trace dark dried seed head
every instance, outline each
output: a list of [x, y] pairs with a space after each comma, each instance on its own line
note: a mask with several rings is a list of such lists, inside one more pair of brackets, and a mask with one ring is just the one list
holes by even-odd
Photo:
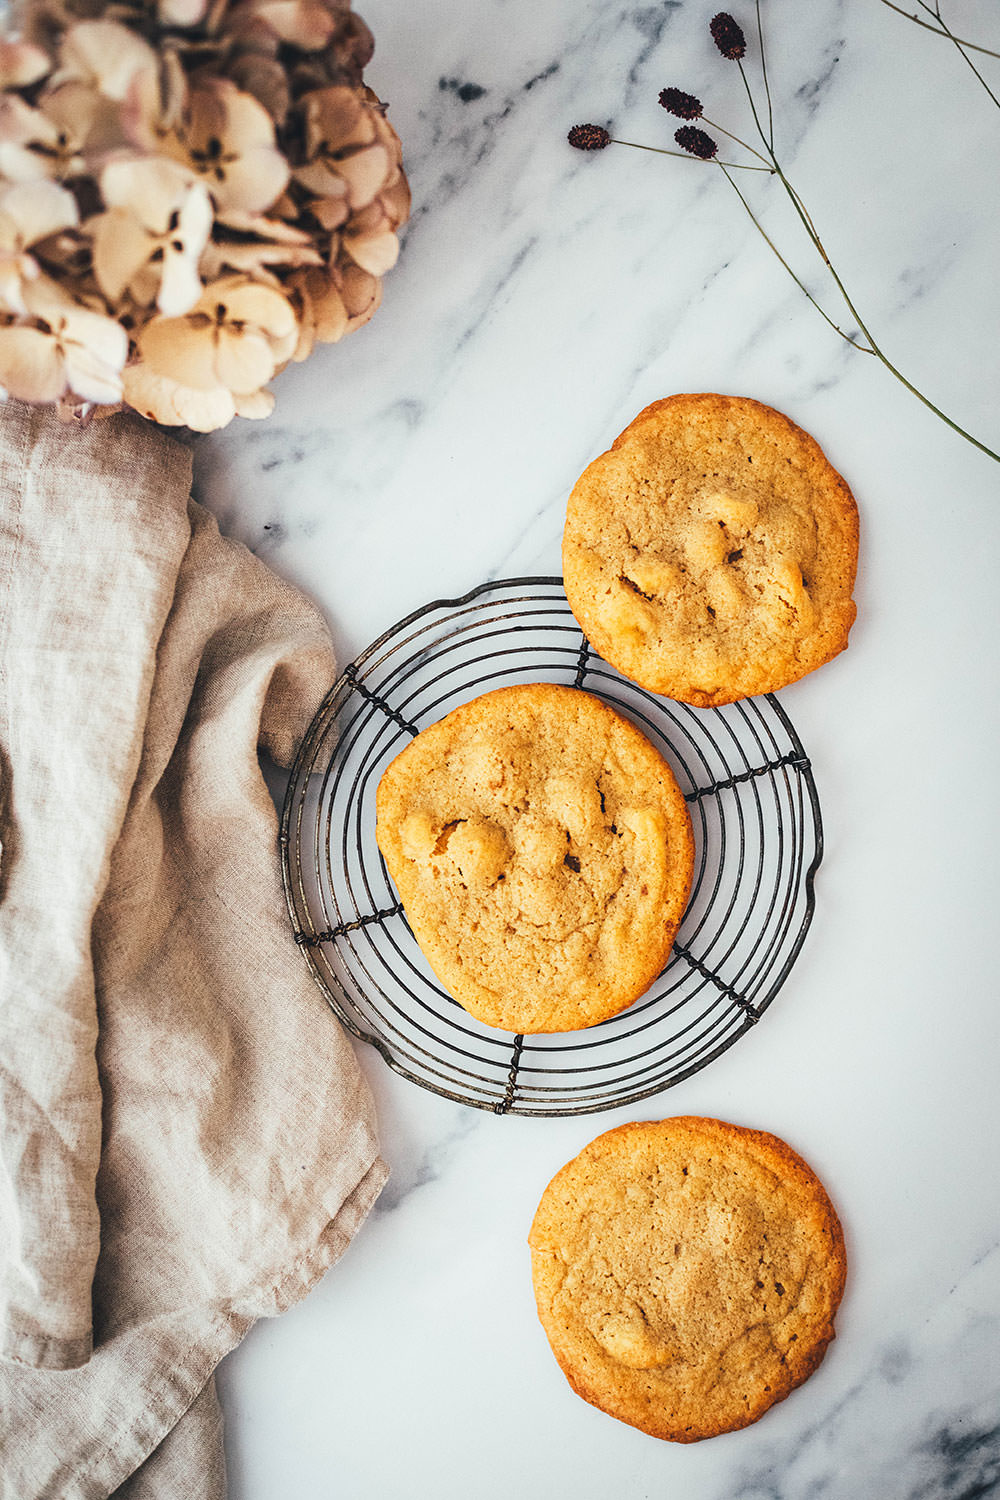
[[709, 160], [715, 157], [718, 149], [717, 143], [702, 129], [689, 125], [681, 127], [675, 132], [674, 139], [681, 148], [694, 156], [704, 160]]
[[746, 53], [746, 40], [742, 29], [731, 14], [722, 11], [713, 17], [710, 23], [710, 31], [718, 49], [724, 57], [730, 60], [740, 60]]
[[609, 132], [603, 127], [592, 124], [582, 124], [572, 127], [569, 131], [567, 137], [569, 144], [574, 148], [586, 151], [594, 151], [603, 149], [610, 143], [611, 139]]
[[671, 86], [662, 90], [659, 95], [659, 104], [670, 113], [684, 120], [692, 120], [700, 118], [703, 112], [701, 101], [692, 95]]

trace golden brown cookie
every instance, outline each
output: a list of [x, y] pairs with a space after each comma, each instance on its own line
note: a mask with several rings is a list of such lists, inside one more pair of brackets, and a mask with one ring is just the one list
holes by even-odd
[[385, 771], [377, 791], [377, 840], [417, 941], [441, 982], [471, 1014], [487, 1024], [516, 1033], [559, 1032], [588, 1027], [620, 1011], [641, 995], [663, 968], [684, 909], [693, 870], [693, 843], [687, 806], [663, 757], [629, 721], [587, 692], [546, 683], [500, 688], [462, 706], [419, 734]]
[[563, 543], [564, 584], [573, 613], [596, 651], [628, 677], [649, 690], [704, 708], [775, 690], [804, 676], [844, 649], [857, 611], [851, 597], [858, 556], [858, 515], [851, 492], [812, 438], [776, 410], [749, 399], [708, 394], [681, 394], [649, 405], [579, 479], [569, 498]]
[[578, 1395], [620, 1420], [668, 1441], [689, 1442], [748, 1426], [815, 1371], [834, 1335], [833, 1319], [843, 1292], [846, 1264], [842, 1227], [821, 1183], [797, 1153], [773, 1135], [706, 1118], [678, 1117], [662, 1121], [628, 1124], [600, 1135], [554, 1177], [542, 1196], [529, 1237], [538, 1314], [557, 1360]]

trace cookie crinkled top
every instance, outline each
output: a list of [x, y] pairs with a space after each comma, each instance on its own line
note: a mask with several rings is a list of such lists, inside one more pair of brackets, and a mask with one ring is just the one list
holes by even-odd
[[684, 1117], [624, 1125], [597, 1138], [554, 1177], [541, 1199], [529, 1237], [538, 1314], [557, 1360], [577, 1394], [620, 1420], [666, 1440], [690, 1442], [749, 1425], [817, 1368], [834, 1334], [834, 1316], [842, 1296], [847, 1265], [842, 1230], [826, 1191], [809, 1166], [779, 1137], [712, 1119]]
[[793, 683], [844, 649], [856, 612], [852, 597], [858, 557], [858, 512], [851, 492], [812, 437], [780, 413], [749, 398], [684, 393], [649, 405], [577, 481], [568, 503], [563, 546], [564, 583], [572, 610], [597, 651], [627, 676], [649, 690], [702, 707], [715, 706]]
[[615, 1014], [641, 995], [664, 966], [687, 899], [693, 865], [693, 844], [687, 807], [664, 758], [630, 721], [585, 691], [544, 683], [498, 689], [464, 705], [418, 735], [386, 770], [377, 793], [377, 839], [416, 938], [441, 982], [468, 1011], [486, 1024], [517, 1033], [576, 1030]]

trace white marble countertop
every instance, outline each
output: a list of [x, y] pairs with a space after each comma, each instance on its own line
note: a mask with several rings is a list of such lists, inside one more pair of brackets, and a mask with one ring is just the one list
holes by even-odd
[[[737, 69], [719, 57], [706, 34], [713, 7], [686, 0], [621, 6], [604, 0], [364, 2], [378, 47], [369, 75], [403, 140], [416, 210], [373, 324], [278, 379], [276, 414], [199, 441], [196, 490], [228, 530], [305, 588], [327, 613], [343, 663], [409, 610], [493, 578], [557, 571], [565, 498], [578, 473], [650, 399], [689, 389], [747, 394], [776, 406], [814, 434], [856, 493], [863, 522], [857, 622], [848, 652], [779, 696], [812, 759], [827, 832], [814, 921], [791, 977], [758, 1026], [706, 1069], [645, 1105], [577, 1119], [502, 1118], [445, 1101], [397, 1077], [363, 1046], [392, 1177], [371, 1219], [328, 1278], [290, 1315], [258, 1326], [220, 1372], [232, 1500], [546, 1497], [713, 1500], [934, 1500], [1000, 1493], [1000, 1228], [998, 1224], [997, 745], [1000, 741], [995, 644], [1000, 628], [1000, 466], [946, 427], [873, 359], [846, 347], [781, 268], [716, 169], [615, 146], [588, 157], [566, 146], [569, 126], [595, 120], [628, 139], [668, 146], [674, 125], [656, 103], [665, 84], [699, 94], [713, 120], [750, 130]], [[687, 1447], [659, 1443], [583, 1404], [560, 1375], [534, 1314], [525, 1237], [541, 1188], [596, 1133], [628, 1119], [681, 1113], [716, 1115], [783, 1135], [821, 1174], [844, 1219], [851, 1268], [836, 1341], [816, 1376], [749, 1430]], [[965, 428], [1000, 449], [999, 109], [953, 46], [875, 0], [763, 0], [779, 149], [857, 306], [893, 363]], [[773, 237], [837, 319], [843, 316], [775, 181], [741, 179]], [[950, 0], [946, 15], [957, 33], [1000, 49], [993, 0]], [[1000, 95], [1000, 62], [983, 57], [983, 75]]]

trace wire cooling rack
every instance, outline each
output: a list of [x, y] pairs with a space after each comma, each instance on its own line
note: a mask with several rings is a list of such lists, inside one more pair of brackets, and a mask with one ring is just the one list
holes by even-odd
[[[487, 583], [459, 599], [435, 601], [398, 623], [347, 667], [318, 712], [303, 742], [289, 781], [281, 829], [285, 890], [295, 938], [330, 1005], [351, 1033], [374, 1046], [397, 1073], [445, 1097], [497, 1113], [543, 1116], [583, 1114], [634, 1103], [678, 1083], [716, 1058], [758, 1021], [788, 975], [805, 936], [814, 908], [813, 877], [823, 855], [820, 808], [809, 762], [786, 714], [770, 694], [708, 711], [652, 695], [625, 679], [593, 653], [571, 613], [559, 577], [535, 577]], [[511, 1035], [479, 1024], [441, 988], [412, 936], [375, 842], [375, 791], [384, 768], [415, 734], [473, 696], [500, 686], [546, 680], [587, 689], [634, 721], [667, 759], [689, 804], [696, 843], [692, 894], [667, 966], [650, 990], [626, 1011], [586, 1031], [540, 1036]]]

